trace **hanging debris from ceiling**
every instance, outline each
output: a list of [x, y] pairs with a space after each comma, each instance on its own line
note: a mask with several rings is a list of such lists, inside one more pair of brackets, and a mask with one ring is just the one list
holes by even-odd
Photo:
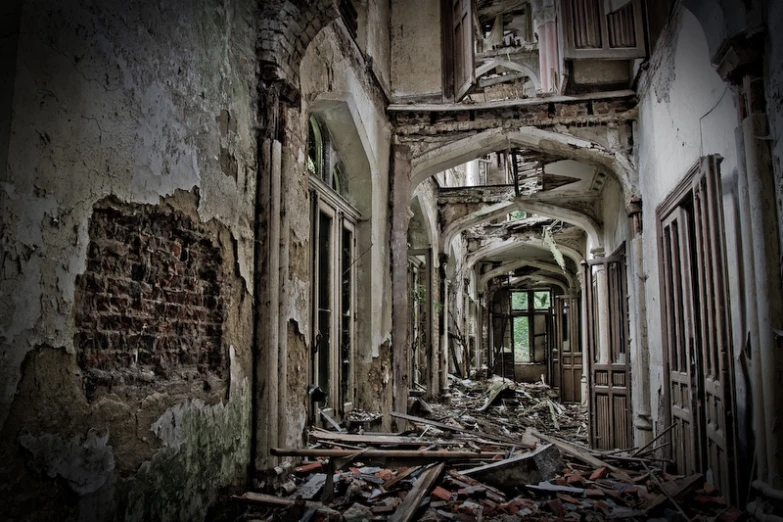
[[562, 228], [562, 223], [556, 221], [551, 224], [543, 227], [543, 236], [542, 241], [550, 250], [557, 263], [565, 273], [566, 269], [566, 266], [564, 257], [562, 253], [558, 248], [553, 235], [553, 231], [554, 227]]

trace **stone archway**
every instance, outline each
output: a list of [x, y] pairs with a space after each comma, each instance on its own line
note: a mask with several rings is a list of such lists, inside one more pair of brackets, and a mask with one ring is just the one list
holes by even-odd
[[462, 232], [470, 227], [496, 219], [514, 211], [523, 211], [561, 220], [567, 223], [575, 225], [586, 232], [592, 245], [599, 247], [603, 244], [602, 228], [593, 218], [583, 213], [550, 203], [531, 198], [529, 199], [520, 199], [507, 203], [502, 203], [490, 206], [458, 219], [452, 223], [443, 231], [440, 248], [443, 253], [454, 238]]
[[448, 144], [424, 153], [413, 160], [411, 186], [414, 188], [425, 179], [442, 171], [478, 158], [490, 153], [512, 147], [523, 147], [560, 157], [580, 161], [604, 169], [614, 176], [623, 189], [626, 200], [637, 193], [636, 182], [636, 171], [629, 158], [617, 152], [609, 150], [594, 142], [574, 136], [530, 126], [523, 126], [515, 129], [491, 129], [469, 137], [456, 140]]

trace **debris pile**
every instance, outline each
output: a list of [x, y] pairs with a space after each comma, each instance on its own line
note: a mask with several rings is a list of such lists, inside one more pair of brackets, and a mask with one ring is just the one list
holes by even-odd
[[[431, 412], [427, 418], [404, 413], [392, 413], [395, 418], [408, 424], [410, 429], [399, 433], [380, 433], [362, 430], [351, 433], [339, 426], [340, 431], [314, 428], [309, 432], [309, 448], [273, 450], [276, 455], [307, 459], [298, 466], [279, 467], [283, 480], [275, 495], [250, 492], [234, 498], [248, 507], [244, 520], [339, 521], [505, 521], [528, 520], [538, 521], [671, 520], [714, 520], [730, 522], [740, 519], [743, 513], [732, 507], [702, 475], [674, 476], [662, 471], [666, 462], [651, 456], [665, 432], [645, 447], [626, 451], [598, 452], [577, 443], [577, 433], [587, 432], [583, 414], [555, 402], [543, 385], [523, 385], [500, 381], [483, 384], [461, 381], [454, 387], [451, 407], [429, 405], [417, 397], [408, 409]], [[547, 413], [536, 417], [529, 412]]]

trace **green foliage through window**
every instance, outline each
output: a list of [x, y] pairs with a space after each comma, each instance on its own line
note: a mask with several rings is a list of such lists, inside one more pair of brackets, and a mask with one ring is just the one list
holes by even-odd
[[513, 317], [513, 333], [514, 359], [518, 362], [530, 362], [530, 341], [529, 318], [526, 316]]
[[539, 292], [534, 292], [534, 305], [535, 309], [547, 309], [551, 307], [550, 298], [550, 292], [546, 291]]
[[528, 310], [528, 292], [512, 292], [512, 310]]

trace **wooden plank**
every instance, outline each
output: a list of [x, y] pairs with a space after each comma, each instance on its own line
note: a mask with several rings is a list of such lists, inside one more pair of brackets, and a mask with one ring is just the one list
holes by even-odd
[[[390, 450], [366, 450], [361, 453], [362, 457], [374, 458], [427, 459], [433, 461], [468, 460], [490, 460], [506, 454], [499, 452], [436, 451]], [[303, 448], [272, 448], [270, 452], [274, 456], [319, 457], [348, 457], [358, 452], [351, 450], [317, 449]]]
[[383, 489], [387, 491], [392, 487], [401, 481], [405, 479], [417, 471], [422, 467], [420, 466], [414, 466], [409, 468], [403, 472], [399, 472], [396, 476], [383, 484]]
[[501, 381], [494, 384], [490, 386], [488, 396], [483, 406], [477, 409], [477, 411], [485, 412], [497, 399], [500, 394], [504, 392], [508, 388], [508, 384]]
[[[254, 492], [247, 492], [242, 495], [236, 495], [232, 496], [233, 500], [244, 502], [276, 506], [291, 506], [301, 501]], [[314, 507], [319, 510], [326, 510], [328, 508], [319, 502], [309, 501], [304, 501], [305, 507], [310, 508]]]
[[417, 512], [423, 498], [431, 489], [442, 473], [445, 465], [444, 462], [430, 467], [423, 472], [412, 489], [408, 494], [403, 502], [389, 520], [389, 522], [410, 522]]
[[458, 433], [469, 434], [481, 438], [489, 440], [515, 444], [520, 448], [527, 449], [532, 449], [532, 447], [524, 443], [508, 437], [493, 435], [482, 432], [468, 430], [464, 428], [449, 425], [428, 419], [413, 416], [392, 411], [391, 416], [398, 417], [413, 422], [430, 425], [442, 430], [450, 431]]
[[451, 469], [447, 473], [454, 481], [461, 485], [464, 484], [468, 486], [481, 487], [485, 489], [487, 493], [487, 498], [498, 503], [503, 503], [507, 500], [505, 494], [501, 491], [491, 486], [480, 482], [470, 477], [463, 475], [455, 470]]
[[318, 408], [318, 413], [331, 425], [339, 432], [343, 431], [339, 424], [320, 408]]
[[416, 437], [394, 436], [382, 436], [366, 433], [362, 435], [356, 434], [339, 434], [331, 432], [311, 432], [309, 436], [320, 442], [326, 441], [331, 442], [342, 442], [352, 444], [394, 445], [401, 446], [420, 446], [424, 444], [449, 445], [455, 444], [455, 440], [439, 440], [421, 439]]
[[680, 505], [676, 502], [676, 498], [687, 495], [699, 487], [704, 481], [704, 476], [700, 474], [691, 475], [671, 482], [663, 483], [651, 472], [650, 477], [663, 492], [659, 495], [646, 506], [646, 512], [650, 511], [667, 501], [671, 501], [674, 506], [683, 514], [683, 511]]
[[536, 431], [532, 431], [533, 435], [540, 439], [555, 445], [562, 451], [590, 465], [597, 469], [603, 467], [605, 467], [613, 471], [618, 471], [618, 468], [588, 453], [588, 451], [572, 444], [556, 439], [545, 436]]

